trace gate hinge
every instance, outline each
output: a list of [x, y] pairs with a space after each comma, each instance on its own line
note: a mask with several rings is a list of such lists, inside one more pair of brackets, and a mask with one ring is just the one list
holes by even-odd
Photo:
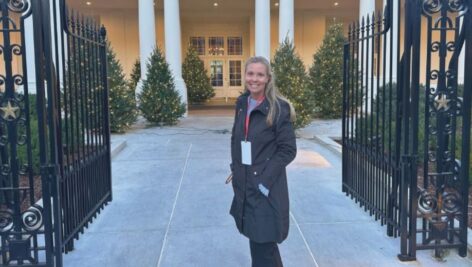
[[58, 173], [58, 169], [59, 169], [57, 164], [52, 164], [48, 165], [45, 165], [41, 166], [41, 170], [40, 172], [43, 177], [47, 177], [49, 182], [53, 181], [53, 179]]
[[59, 174], [58, 169], [59, 171], [59, 168], [57, 164], [51, 164], [47, 165], [44, 165], [40, 167], [41, 176], [45, 178], [42, 179], [45, 179], [48, 185], [49, 191], [51, 195], [57, 197], [57, 191], [58, 191], [55, 185], [54, 184]]
[[418, 157], [419, 156], [415, 155], [408, 154], [406, 155], [402, 155], [401, 158], [401, 162], [404, 163], [412, 162], [416, 162], [416, 161]]
[[411, 158], [411, 155], [407, 154], [409, 155], [404, 155], [406, 154], [402, 155], [401, 156], [401, 163], [406, 163], [410, 162]]
[[402, 155], [401, 158], [401, 165], [411, 167], [411, 166], [415, 166], [417, 162], [418, 156], [419, 155], [413, 155], [409, 154], [407, 155]]
[[50, 165], [45, 165], [41, 166], [41, 175], [50, 176], [55, 176], [58, 172], [58, 168], [57, 164], [48, 164]]

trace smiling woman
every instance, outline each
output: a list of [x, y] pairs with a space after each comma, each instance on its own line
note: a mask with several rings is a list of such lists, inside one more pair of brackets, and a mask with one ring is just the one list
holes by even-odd
[[285, 167], [296, 157], [296, 141], [292, 124], [295, 114], [292, 106], [284, 97], [279, 94], [271, 79], [272, 75], [269, 62], [264, 57], [253, 57], [247, 60], [245, 75], [245, 93], [237, 99], [235, 117], [231, 139], [231, 169], [233, 176], [232, 183], [234, 192], [234, 196], [230, 211], [240, 232], [249, 239], [253, 267], [262, 266], [283, 266], [277, 243], [281, 243], [287, 238], [289, 225], [289, 205], [287, 180]]
[[265, 88], [270, 79], [270, 77], [267, 72], [267, 69], [265, 65], [261, 63], [253, 63], [248, 65], [245, 73], [246, 85], [246, 89], [250, 92], [251, 98], [258, 100], [263, 98], [264, 94]]

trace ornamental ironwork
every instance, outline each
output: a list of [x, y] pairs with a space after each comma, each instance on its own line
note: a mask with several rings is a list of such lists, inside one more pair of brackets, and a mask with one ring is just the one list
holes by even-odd
[[[64, 1], [34, 0], [0, 0], [1, 24], [0, 58], [4, 67], [0, 73], [0, 266], [62, 266], [62, 253], [72, 251], [74, 241], [97, 214], [111, 199], [111, 176], [109, 123], [108, 114], [108, 92], [106, 62], [106, 31], [95, 22], [76, 13], [68, 12]], [[25, 42], [26, 34], [33, 35], [33, 42]], [[36, 65], [31, 69], [28, 63], [33, 57]], [[27, 19], [32, 26], [28, 33], [25, 27]], [[28, 80], [28, 74], [36, 77], [35, 81]], [[27, 51], [36, 51], [28, 56]]]
[[[400, 237], [400, 260], [414, 260], [418, 249], [433, 249], [437, 258], [442, 255], [441, 250], [448, 248], [457, 248], [461, 256], [465, 257], [467, 252], [468, 191], [469, 182], [470, 138], [472, 77], [466, 76], [463, 84], [458, 84], [459, 72], [470, 73], [472, 69], [472, 28], [471, 1], [463, 0], [399, 0], [398, 13], [404, 12], [403, 30], [392, 28], [393, 1], [388, 1], [382, 18], [370, 16], [350, 26], [344, 56], [343, 157], [343, 190], [373, 215], [387, 226], [388, 236]], [[459, 54], [465, 53], [465, 64], [459, 69]], [[393, 49], [399, 51], [400, 57], [393, 58]], [[425, 54], [421, 55], [422, 45], [428, 48]], [[395, 34], [402, 43], [393, 43]], [[422, 32], [426, 32], [426, 38], [422, 39]]]

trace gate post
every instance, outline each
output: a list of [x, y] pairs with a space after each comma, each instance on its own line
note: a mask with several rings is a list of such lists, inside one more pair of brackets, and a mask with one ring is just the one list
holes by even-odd
[[411, 141], [410, 137], [406, 137], [405, 144], [411, 144], [411, 153], [409, 175], [410, 179], [409, 192], [409, 252], [410, 260], [415, 259], [416, 258], [417, 230], [417, 215], [418, 199], [417, 195], [418, 185], [417, 171], [418, 167], [419, 117], [419, 104], [420, 82], [420, 66], [421, 32], [422, 25], [421, 22], [421, 1], [415, 0], [411, 7], [412, 23], [412, 36], [411, 87], [411, 101], [409, 107], [411, 112], [410, 114], [411, 132], [412, 130]]
[[[463, 119], [462, 148], [470, 148], [471, 109], [472, 81], [472, 75], [465, 75], [464, 80], [463, 111]], [[465, 69], [464, 73], [472, 73], [472, 9], [472, 2], [469, 0], [468, 9], [464, 16], [463, 28], [466, 28], [465, 59]], [[463, 197], [464, 214], [460, 221], [460, 225], [461, 233], [460, 238], [462, 245], [459, 249], [459, 255], [463, 257], [467, 257], [467, 239], [468, 217], [468, 210], [467, 208], [469, 204], [468, 197]], [[462, 176], [463, 184], [467, 186], [462, 186], [462, 196], [468, 196], [469, 192], [469, 168], [466, 166], [461, 168], [460, 178]], [[461, 157], [462, 162], [469, 163], [470, 161], [470, 151], [467, 149], [463, 149]]]
[[48, 262], [55, 267], [62, 267], [62, 221], [60, 201], [59, 186], [57, 139], [57, 121], [58, 121], [56, 92], [58, 91], [57, 85], [56, 74], [53, 62], [53, 57], [50, 12], [49, 0], [32, 1], [34, 28], [34, 36], [36, 52], [37, 104], [39, 129], [40, 156], [43, 196], [43, 202], [46, 212], [47, 228], [45, 238], [49, 257]]
[[43, 19], [44, 21], [42, 6], [43, 5], [42, 1], [31, 1], [32, 8], [34, 38], [35, 58], [36, 86], [37, 84], [36, 92], [38, 120], [38, 132], [40, 151], [39, 155], [40, 159], [40, 169], [42, 189], [42, 195], [44, 210], [45, 232], [46, 262], [52, 266], [54, 266], [54, 247], [52, 219], [51, 194], [51, 179], [46, 166], [48, 165], [46, 152], [47, 146], [46, 147], [47, 142], [46, 138], [47, 134], [46, 128], [47, 123], [45, 105], [44, 101], [45, 97], [45, 79], [46, 81], [45, 69], [46, 59], [43, 53], [45, 48], [44, 39], [44, 32]]
[[[104, 91], [104, 101], [103, 105], [104, 119], [104, 130], [105, 142], [107, 149], [107, 158], [108, 156], [107, 162], [111, 162], [111, 147], [109, 117], [109, 93], [107, 69], [107, 57], [106, 34], [106, 28], [102, 25], [100, 29], [100, 40], [103, 44], [100, 50], [100, 55], [102, 59], [102, 70], [101, 68], [102, 74], [103, 80], [102, 80]], [[111, 169], [111, 164], [107, 165], [107, 170], [110, 175], [109, 187], [110, 189], [112, 185], [111, 174], [112, 170]], [[108, 201], [112, 201], [112, 192], [111, 190], [109, 196], [107, 199]]]
[[416, 193], [416, 188], [411, 187], [416, 179], [412, 178], [417, 174], [412, 170], [415, 170], [415, 162], [413, 162], [415, 158], [411, 140], [412, 133], [415, 133], [410, 120], [413, 106], [411, 101], [412, 94], [415, 87], [410, 81], [415, 72], [415, 68], [420, 66], [411, 63], [415, 59], [414, 46], [417, 22], [416, 18], [418, 14], [416, 8], [418, 0], [407, 0], [405, 4], [405, 18], [404, 51], [402, 61], [402, 75], [399, 84], [399, 91], [401, 91], [401, 105], [398, 107], [402, 115], [401, 128], [401, 140], [399, 144], [401, 152], [400, 170], [400, 224], [401, 252], [397, 257], [402, 261], [411, 261], [416, 259], [416, 254], [415, 243], [412, 242], [412, 237], [415, 233], [412, 224], [412, 215], [415, 211], [412, 210], [412, 195]]
[[[348, 94], [349, 86], [348, 81], [349, 73], [348, 69], [350, 54], [349, 55], [350, 47], [350, 42], [347, 42], [344, 46], [343, 61], [343, 105], [342, 128], [342, 174], [342, 192], [347, 194], [348, 191], [346, 187], [347, 171], [348, 166], [347, 161], [348, 158], [347, 155], [348, 152], [346, 148], [347, 143], [346, 141], [348, 134], [347, 122], [348, 118], [348, 100]], [[350, 41], [351, 36], [349, 36], [349, 41]], [[348, 31], [351, 32], [351, 29]]]

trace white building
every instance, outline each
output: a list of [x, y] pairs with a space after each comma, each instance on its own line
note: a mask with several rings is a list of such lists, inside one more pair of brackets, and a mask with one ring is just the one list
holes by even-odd
[[[244, 60], [257, 54], [271, 59], [280, 41], [287, 37], [294, 41], [296, 50], [308, 68], [312, 63], [313, 55], [321, 44], [326, 30], [330, 23], [343, 22], [346, 32], [349, 24], [364, 16], [382, 8], [388, 0], [68, 0], [69, 6], [95, 18], [107, 28], [107, 35], [126, 73], [130, 74], [134, 62], [139, 58], [146, 58], [157, 44], [165, 53], [166, 59], [170, 65], [175, 78], [177, 87], [186, 100], [186, 90], [181, 73], [181, 62], [190, 43], [196, 47], [211, 77], [211, 81], [216, 93], [215, 99], [226, 99], [238, 96], [243, 89]], [[144, 61], [141, 61], [142, 77], [146, 71]], [[398, 21], [398, 14], [394, 12], [394, 17]]]

